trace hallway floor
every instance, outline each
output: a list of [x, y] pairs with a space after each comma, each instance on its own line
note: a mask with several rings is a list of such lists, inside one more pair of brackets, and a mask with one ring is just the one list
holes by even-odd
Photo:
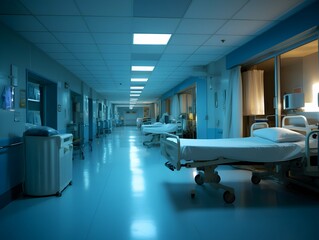
[[[142, 143], [145, 138], [136, 127], [119, 127], [113, 129], [112, 133], [104, 137], [94, 140], [92, 153], [86, 147], [84, 160], [80, 160], [80, 156], [77, 152], [73, 161], [73, 185], [66, 188], [61, 197], [42, 197], [38, 198], [24, 197], [14, 201], [0, 211], [0, 236], [1, 240], [14, 239], [40, 239], [44, 240], [53, 239], [108, 239], [112, 240], [147, 239], [175, 240], [220, 239], [281, 239], [305, 239], [310, 240], [319, 238], [319, 198], [309, 193], [302, 193], [296, 190], [290, 190], [278, 183], [271, 181], [263, 181], [258, 185], [253, 185], [250, 181], [251, 172], [237, 169], [230, 166], [223, 166], [218, 168], [222, 181], [227, 185], [234, 187], [237, 198], [233, 204], [226, 204], [223, 200], [223, 191], [213, 189], [210, 185], [197, 186], [193, 180], [194, 170], [190, 169], [185, 169], [175, 172], [169, 170], [164, 166], [165, 160], [160, 154], [160, 147], [145, 148]], [[190, 196], [191, 190], [196, 190], [196, 196], [193, 200]]]

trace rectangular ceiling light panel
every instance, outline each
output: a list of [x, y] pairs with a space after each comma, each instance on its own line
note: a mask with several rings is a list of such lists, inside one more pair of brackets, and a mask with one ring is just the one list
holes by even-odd
[[152, 71], [154, 70], [154, 66], [132, 66], [131, 69], [133, 71]]
[[140, 90], [144, 89], [144, 86], [131, 86], [130, 89], [133, 90]]
[[133, 44], [140, 45], [166, 45], [168, 42], [171, 36], [171, 34], [136, 34], [136, 32], [133, 36]]
[[148, 78], [131, 78], [131, 82], [147, 82], [148, 80]]

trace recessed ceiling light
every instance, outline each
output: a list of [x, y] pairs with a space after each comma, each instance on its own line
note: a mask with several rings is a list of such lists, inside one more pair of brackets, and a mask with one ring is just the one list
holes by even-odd
[[130, 94], [130, 97], [139, 97], [141, 95], [139, 94]]
[[131, 82], [147, 82], [148, 80], [148, 78], [131, 78]]
[[140, 90], [144, 89], [144, 86], [131, 86], [130, 89], [135, 90]]
[[130, 98], [130, 102], [136, 102], [138, 99], [139, 98]]
[[132, 66], [131, 69], [133, 71], [153, 71], [155, 67], [153, 66]]
[[135, 90], [132, 91], [131, 89], [130, 93], [133, 94], [141, 94], [143, 92], [141, 91], [133, 91]]
[[168, 42], [171, 36], [171, 34], [136, 34], [136, 32], [133, 36], [133, 44], [137, 44], [154, 45], [166, 45]]

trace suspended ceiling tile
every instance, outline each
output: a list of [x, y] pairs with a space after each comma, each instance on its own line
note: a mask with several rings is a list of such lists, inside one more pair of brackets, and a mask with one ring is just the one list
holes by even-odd
[[163, 50], [164, 52], [166, 46], [162, 45], [133, 45], [132, 48], [132, 53], [150, 53], [154, 54], [163, 53]]
[[207, 64], [212, 61], [212, 57], [213, 58], [211, 54], [195, 54], [191, 56], [185, 61], [197, 61]]
[[113, 44], [115, 45], [128, 44], [126, 45], [134, 43], [133, 42], [133, 34], [129, 33], [92, 33], [93, 37], [95, 40], [97, 44]]
[[8, 26], [14, 30], [19, 32], [24, 31], [32, 32], [41, 31], [47, 31], [35, 17], [28, 15], [0, 15], [0, 20]]
[[260, 0], [256, 1], [249, 1], [234, 17], [234, 19], [238, 19], [265, 20], [276, 20], [285, 13], [305, 1], [300, 0], [280, 0], [282, 1], [274, 0]]
[[160, 60], [156, 66], [157, 67], [174, 67], [174, 68], [180, 65], [182, 65], [180, 64], [184, 61], [169, 61], [161, 60], [161, 62]]
[[73, 59], [57, 59], [57, 61], [61, 64], [65, 66], [77, 66], [82, 65], [80, 61]]
[[54, 59], [58, 60], [62, 59], [67, 60], [75, 60], [75, 56], [72, 54], [68, 52], [52, 52], [47, 54], [52, 57]]
[[[203, 45], [207, 45], [226, 46], [239, 46], [247, 42], [253, 38], [253, 36], [246, 36], [240, 35], [242, 36], [236, 35], [216, 35], [218, 34], [214, 35]], [[224, 42], [221, 41], [224, 40]]]
[[17, 15], [26, 15], [30, 14], [30, 11], [21, 4], [22, 3], [18, 0], [1, 0], [0, 3], [0, 14]]
[[176, 33], [187, 34], [213, 34], [226, 22], [225, 20], [199, 19], [183, 19], [180, 24], [177, 30], [176, 29]]
[[196, 46], [189, 45], [191, 46], [187, 45], [189, 46], [167, 46], [165, 50], [165, 53], [170, 54], [191, 54], [196, 51], [196, 49], [199, 47], [195, 45]]
[[34, 0], [20, 0], [26, 8], [28, 8], [33, 14], [38, 15], [79, 15], [79, 12], [73, 0], [56, 0], [52, 1]]
[[85, 52], [83, 53], [88, 52], [91, 53], [89, 52], [95, 53], [99, 52], [97, 46], [94, 44], [64, 44], [64, 45], [69, 51], [73, 53], [76, 52], [80, 53]]
[[38, 18], [41, 22], [49, 31], [62, 32], [88, 32], [88, 30], [84, 21], [83, 21], [82, 17], [78, 16], [38, 16]]
[[104, 59], [107, 60], [124, 60], [129, 61], [131, 59], [131, 55], [128, 53], [110, 53], [104, 54], [104, 53], [102, 54]]
[[49, 32], [20, 32], [20, 33], [24, 38], [33, 43], [58, 43], [57, 39]]
[[157, 61], [147, 60], [131, 60], [131, 66], [155, 66], [157, 65]]
[[97, 53], [74, 53], [74, 56], [80, 60], [102, 60], [102, 58], [101, 54]]
[[132, 18], [128, 18], [108, 17], [86, 17], [84, 18], [91, 32], [104, 33], [102, 32], [109, 33], [124, 33], [131, 32], [132, 24]]
[[166, 54], [164, 53], [161, 58], [160, 60], [163, 61], [182, 61], [186, 60], [189, 56], [188, 54]]
[[225, 47], [219, 46], [203, 46], [199, 47], [196, 51], [195, 54], [212, 55], [217, 54], [219, 55], [224, 54], [225, 50]]
[[165, 18], [134, 18], [133, 21], [133, 32], [136, 33], [161, 33], [165, 34], [170, 33], [174, 33], [179, 24], [180, 20], [179, 19]]
[[90, 71], [92, 72], [99, 71], [108, 71], [108, 70], [107, 66], [103, 65], [105, 66], [97, 65], [86, 65], [85, 68]]
[[131, 59], [134, 61], [144, 60], [151, 61], [157, 61], [161, 58], [161, 54], [151, 53], [132, 53], [131, 55]]
[[83, 15], [94, 16], [121, 16], [123, 17], [128, 16], [132, 16], [132, 0], [123, 0], [119, 1], [111, 0], [76, 0], [76, 2], [80, 10]]
[[247, 0], [193, 0], [190, 6], [185, 15], [185, 18], [203, 18], [224, 19], [229, 19], [240, 9], [247, 3]]
[[130, 45], [117, 45], [99, 44], [98, 46], [101, 52], [101, 53], [105, 54], [112, 53], [130, 53], [131, 51], [132, 46]]
[[80, 65], [74, 65], [72, 66], [68, 66], [68, 70], [69, 68], [72, 72], [73, 71], [80, 73], [88, 73], [88, 71], [84, 66]]
[[133, 13], [134, 17], [147, 17], [174, 18], [179, 18], [183, 17], [191, 1], [192, 0], [173, 0], [175, 1], [169, 0], [134, 0], [133, 4]]
[[211, 36], [210, 34], [201, 35], [199, 34], [173, 34], [169, 42], [170, 47], [171, 46], [174, 45], [201, 45], [207, 41]]
[[40, 43], [38, 44], [34, 44], [45, 52], [50, 53], [50, 52], [57, 53], [63, 53], [68, 52], [66, 48], [61, 44], [44, 44]]
[[217, 34], [234, 35], [251, 35], [249, 36], [255, 35], [261, 31], [266, 25], [272, 23], [268, 21], [263, 21], [243, 20], [230, 20], [219, 30], [218, 30]]
[[109, 66], [113, 66], [115, 70], [116, 68], [116, 66], [125, 66], [125, 68], [132, 69], [130, 68], [131, 64], [131, 61], [129, 60], [117, 60], [111, 59], [113, 60], [106, 60], [107, 65]]
[[53, 34], [61, 43], [74, 44], [91, 44], [95, 43], [93, 38], [92, 38], [91, 34], [87, 33], [71, 32], [54, 32]]
[[85, 60], [87, 59], [79, 61], [84, 65], [88, 66], [95, 65], [104, 66], [105, 64], [106, 63], [102, 60]]

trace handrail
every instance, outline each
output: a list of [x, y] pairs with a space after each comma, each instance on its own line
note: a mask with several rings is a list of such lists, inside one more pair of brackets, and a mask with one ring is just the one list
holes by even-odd
[[15, 142], [17, 143], [8, 144], [10, 145], [0, 146], [0, 150], [13, 147], [18, 146], [23, 144], [23, 142]]

